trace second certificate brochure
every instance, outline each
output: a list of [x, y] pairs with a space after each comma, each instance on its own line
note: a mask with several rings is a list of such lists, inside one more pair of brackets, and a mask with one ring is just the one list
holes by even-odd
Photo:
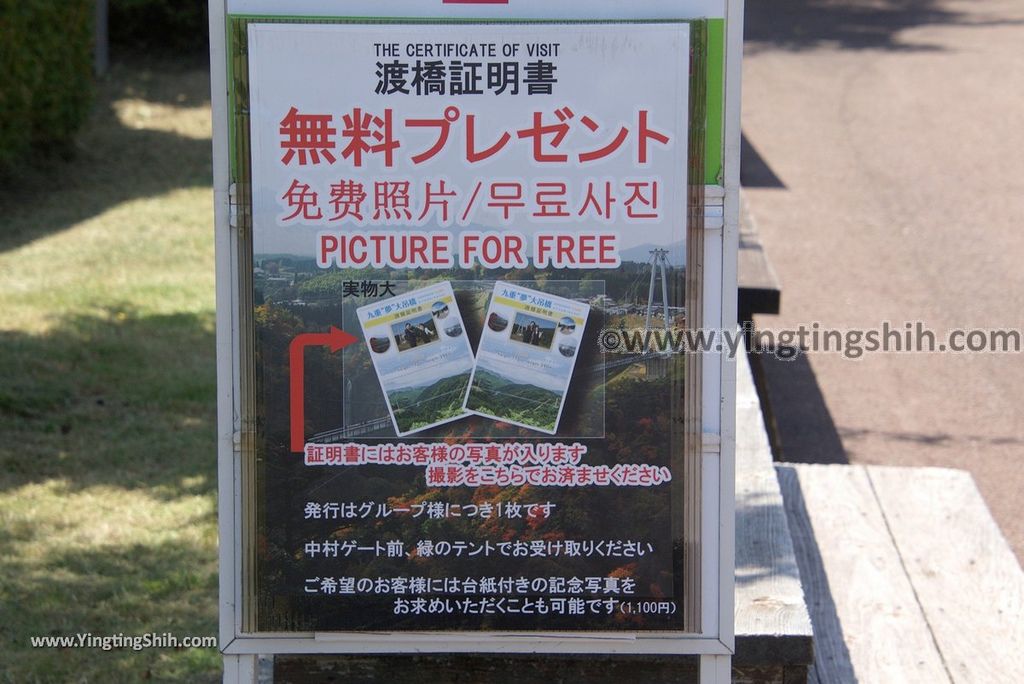
[[499, 281], [495, 284], [478, 348], [474, 373], [465, 407], [473, 413], [548, 434], [556, 434], [590, 308], [588, 304]]

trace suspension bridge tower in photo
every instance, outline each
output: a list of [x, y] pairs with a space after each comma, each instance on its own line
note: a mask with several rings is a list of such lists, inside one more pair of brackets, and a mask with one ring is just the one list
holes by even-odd
[[668, 262], [667, 258], [668, 250], [658, 248], [650, 250], [651, 256], [649, 262], [651, 269], [648, 301], [646, 311], [645, 334], [651, 330], [652, 319], [655, 305], [654, 301], [656, 278], [657, 272], [660, 266], [664, 326], [665, 330], [669, 330], [669, 323], [670, 319], [668, 299], [667, 270]]

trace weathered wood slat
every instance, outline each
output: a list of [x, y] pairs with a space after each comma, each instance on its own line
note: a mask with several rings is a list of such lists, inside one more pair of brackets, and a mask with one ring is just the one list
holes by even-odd
[[737, 362], [736, 572], [736, 663], [798, 663], [806, 667], [812, 659], [812, 631], [778, 482], [775, 475], [770, 448], [758, 399], [749, 367], [742, 358]]
[[953, 681], [966, 684], [980, 682], [1024, 682], [1024, 573], [986, 506], [970, 475], [962, 471], [934, 468], [867, 467], [867, 471], [908, 574]]
[[860, 466], [795, 465], [778, 468], [794, 545], [808, 599], [815, 636], [815, 670], [821, 684], [875, 683], [938, 684], [950, 681], [884, 519], [866, 470]]
[[780, 312], [781, 291], [777, 277], [767, 257], [754, 220], [741, 193], [741, 206], [739, 230], [738, 266], [738, 309], [740, 321], [751, 320], [752, 315], [756, 313], [776, 314]]

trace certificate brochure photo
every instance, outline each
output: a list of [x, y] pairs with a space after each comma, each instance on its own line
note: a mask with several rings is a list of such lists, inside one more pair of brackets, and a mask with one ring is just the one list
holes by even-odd
[[468, 415], [464, 404], [474, 364], [473, 355], [451, 285], [447, 282], [440, 282], [408, 293], [359, 308], [357, 314], [397, 435], [402, 436], [453, 421]]
[[499, 281], [495, 285], [487, 312], [466, 407], [472, 413], [549, 434], [556, 433], [590, 309], [588, 304]]

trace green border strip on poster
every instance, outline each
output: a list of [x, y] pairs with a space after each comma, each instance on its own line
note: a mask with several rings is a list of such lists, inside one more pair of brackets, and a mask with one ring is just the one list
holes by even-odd
[[[725, 41], [725, 20], [721, 18], [706, 19], [708, 35], [705, 152], [705, 185], [722, 184]], [[226, 27], [226, 44], [229, 116], [231, 121], [235, 120], [236, 110], [235, 85], [233, 63], [234, 45], [232, 30], [235, 21], [282, 20], [290, 22], [306, 20], [315, 22], [338, 21], [384, 22], [389, 23], [436, 21], [447, 23], [480, 23], [481, 19], [461, 18], [441, 19], [433, 18], [292, 16], [232, 14], [227, 16]], [[237, 179], [235, 128], [232, 124], [229, 128], [229, 160], [232, 179]], [[485, 23], [552, 23], [552, 20], [525, 20], [521, 19], [499, 20], [488, 19]], [[615, 23], [619, 20], [602, 20], [594, 23]]]
[[705, 183], [711, 185], [723, 185], [722, 167], [723, 153], [725, 42], [725, 19], [708, 19], [707, 26], [708, 51], [706, 66], [707, 81], [706, 100], [705, 161]]

